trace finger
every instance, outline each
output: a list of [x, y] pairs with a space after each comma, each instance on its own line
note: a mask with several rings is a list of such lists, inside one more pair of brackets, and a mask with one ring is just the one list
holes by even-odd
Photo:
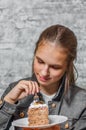
[[37, 82], [34, 82], [36, 91], [36, 93], [39, 93], [40, 89], [40, 88]]
[[34, 81], [31, 81], [32, 86], [31, 91], [32, 94], [35, 94], [36, 92], [36, 86]]
[[[29, 79], [29, 81], [23, 80], [19, 82], [21, 85], [22, 86], [26, 85], [26, 87], [27, 85], [29, 90], [27, 90], [27, 93], [31, 94], [38, 93], [39, 92], [39, 88], [38, 83], [34, 81], [30, 81]], [[28, 91], [29, 91], [29, 92], [28, 93]]]
[[25, 91], [27, 95], [30, 94], [30, 91], [28, 86], [24, 84], [20, 84], [19, 87], [20, 91], [23, 92]]
[[19, 82], [20, 89], [24, 88], [25, 87], [27, 93], [30, 94], [31, 94], [32, 85], [31, 81], [29, 81], [23, 80]]
[[28, 85], [30, 94], [32, 94], [33, 86], [33, 85], [32, 81], [29, 81], [27, 85]]
[[34, 81], [28, 80], [29, 81], [25, 80], [21, 80], [20, 83], [23, 84], [27, 85], [31, 83], [31, 82], [35, 82]]
[[37, 93], [38, 91], [39, 93], [39, 87], [37, 82], [33, 81], [29, 81], [28, 84], [30, 93], [33, 94]]

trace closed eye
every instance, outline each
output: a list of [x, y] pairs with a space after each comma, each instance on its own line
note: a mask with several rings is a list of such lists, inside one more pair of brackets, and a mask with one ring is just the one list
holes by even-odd
[[39, 64], [40, 63], [41, 64], [45, 62], [38, 57], [36, 57]]
[[[57, 70], [58, 69], [62, 69], [62, 66], [60, 65], [55, 64], [53, 65], [49, 65], [50, 68]], [[36, 55], [37, 62], [40, 64], [45, 64], [45, 63], [42, 59], [37, 56]]]
[[57, 69], [61, 69], [61, 66], [53, 65], [50, 66], [50, 67], [57, 70]]

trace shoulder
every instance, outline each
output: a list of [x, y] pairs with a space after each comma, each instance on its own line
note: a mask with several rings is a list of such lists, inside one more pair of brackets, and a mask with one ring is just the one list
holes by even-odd
[[73, 103], [77, 103], [82, 104], [86, 106], [86, 89], [84, 89], [74, 85], [74, 86], [71, 87], [65, 97], [65, 98], [68, 103], [69, 104]]
[[71, 97], [71, 102], [72, 108], [76, 109], [76, 112], [81, 112], [85, 110], [86, 110], [86, 89], [81, 88], [77, 86], [75, 86], [72, 88]]
[[85, 97], [86, 99], [86, 89], [78, 87], [79, 86], [73, 86], [71, 90], [72, 95], [77, 96], [80, 98]]
[[72, 95], [70, 96], [72, 96], [71, 100], [72, 98], [72, 103], [75, 104], [76, 104], [77, 108], [78, 109], [83, 110], [81, 109], [86, 108], [86, 90], [82, 88], [75, 86], [73, 89]]

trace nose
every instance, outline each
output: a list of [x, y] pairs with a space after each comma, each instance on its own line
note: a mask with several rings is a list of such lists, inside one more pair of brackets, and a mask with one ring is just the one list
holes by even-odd
[[45, 65], [42, 70], [41, 72], [42, 76], [48, 76], [49, 74], [49, 66], [47, 65]]

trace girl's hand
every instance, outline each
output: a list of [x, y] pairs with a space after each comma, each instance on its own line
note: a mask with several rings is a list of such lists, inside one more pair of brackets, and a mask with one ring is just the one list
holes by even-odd
[[33, 81], [29, 81], [24, 80], [20, 81], [8, 94], [4, 97], [4, 100], [12, 104], [13, 104], [18, 101], [18, 100], [23, 98], [29, 95], [30, 94], [34, 94], [39, 92], [39, 87], [37, 83], [38, 82]]

